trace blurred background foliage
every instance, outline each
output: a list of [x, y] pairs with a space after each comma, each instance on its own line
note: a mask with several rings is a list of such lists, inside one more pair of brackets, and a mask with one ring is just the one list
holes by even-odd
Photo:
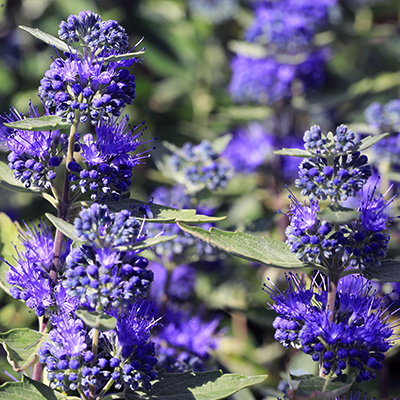
[[[125, 110], [134, 125], [146, 120], [145, 139], [158, 138], [152, 158], [135, 170], [131, 197], [147, 201], [157, 186], [174, 184], [175, 178], [162, 169], [165, 148], [161, 143], [167, 141], [180, 147], [187, 141], [197, 144], [206, 138], [218, 146], [217, 138], [226, 138], [218, 143], [221, 151], [237, 128], [254, 121], [261, 123], [275, 137], [290, 137], [294, 147], [301, 141], [302, 133], [313, 124], [319, 124], [324, 132], [344, 123], [361, 133], [370, 130], [364, 119], [364, 111], [374, 100], [383, 103], [399, 98], [400, 78], [400, 1], [345, 0], [340, 2], [330, 17], [329, 27], [316, 35], [315, 42], [329, 51], [323, 84], [317, 89], [304, 92], [294, 86], [291, 98], [275, 104], [238, 104], [233, 101], [227, 89], [231, 79], [230, 62], [237, 52], [252, 52], [242, 41], [243, 33], [253, 20], [252, 1], [237, 1], [230, 14], [224, 15], [223, 5], [229, 1], [198, 0], [195, 7], [187, 0], [0, 0], [0, 111], [5, 114], [12, 106], [23, 112], [28, 112], [28, 100], [38, 104], [37, 88], [55, 53], [51, 48], [18, 28], [18, 24], [35, 27], [57, 36], [58, 23], [71, 15], [87, 9], [100, 14], [103, 19], [116, 19], [126, 29], [132, 46], [144, 35], [146, 51], [142, 63], [132, 66], [136, 78], [136, 101]], [[285, 350], [274, 340], [272, 325], [274, 314], [266, 305], [269, 296], [260, 289], [268, 277], [277, 284], [283, 282], [283, 271], [211, 253], [206, 261], [196, 260], [197, 276], [195, 294], [190, 300], [203, 305], [210, 313], [223, 315], [222, 325], [227, 329], [214, 355], [219, 367], [231, 372], [269, 375], [267, 384], [252, 391], [245, 390], [233, 396], [236, 400], [275, 399], [287, 373], [316, 373], [317, 365], [307, 356], [292, 349]], [[287, 166], [284, 161], [273, 157], [269, 148], [259, 169], [249, 173], [233, 173], [226, 188], [196, 193], [193, 204], [206, 200], [216, 214], [229, 216], [218, 225], [225, 229], [237, 229], [284, 239], [285, 217], [276, 213], [277, 209], [287, 210], [289, 204], [284, 184], [293, 185], [293, 177], [283, 179], [282, 172]], [[17, 221], [37, 220], [45, 212], [52, 212], [51, 206], [39, 197], [0, 189], [0, 209]], [[363, 385], [361, 389], [378, 398], [391, 398], [400, 394], [400, 385], [397, 378], [400, 358], [394, 348], [378, 380]], [[37, 322], [23, 304], [12, 300], [1, 292], [0, 327], [2, 331]], [[392, 257], [399, 253], [399, 244], [392, 239]], [[243, 151], [250, 160], [253, 156], [250, 150], [243, 146]], [[220, 3], [220, 11], [212, 9], [211, 5]], [[7, 367], [3, 361], [0, 370]]]

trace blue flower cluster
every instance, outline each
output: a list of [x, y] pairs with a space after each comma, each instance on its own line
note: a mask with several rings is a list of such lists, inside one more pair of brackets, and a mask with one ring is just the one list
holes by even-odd
[[387, 104], [383, 105], [378, 102], [374, 102], [364, 112], [366, 122], [374, 129], [381, 133], [389, 132], [391, 134], [384, 138], [375, 145], [373, 149], [376, 156], [375, 162], [374, 163], [378, 169], [383, 159], [388, 161], [397, 170], [400, 165], [400, 100], [396, 99], [388, 102]]
[[82, 305], [92, 310], [96, 310], [99, 305], [104, 309], [123, 307], [134, 303], [137, 299], [146, 297], [154, 274], [147, 269], [148, 261], [144, 257], [138, 256], [137, 251], [119, 250], [120, 246], [131, 245], [144, 238], [141, 233], [141, 224], [132, 217], [129, 211], [125, 210], [115, 214], [107, 212], [109, 207], [95, 203], [88, 209], [83, 209], [74, 223], [77, 235], [87, 243], [72, 250], [66, 259], [66, 263], [63, 286], [71, 297], [78, 297]]
[[189, 193], [196, 192], [205, 188], [212, 190], [225, 187], [230, 177], [230, 167], [223, 162], [216, 160], [220, 157], [213, 149], [209, 141], [204, 140], [199, 144], [194, 146], [191, 142], [186, 142], [179, 153], [173, 154], [169, 159], [169, 163], [173, 171], [178, 174], [184, 185]]
[[245, 33], [245, 39], [251, 42], [258, 41], [262, 41], [291, 51], [295, 51], [303, 48], [307, 48], [312, 44], [315, 34], [329, 22], [329, 14], [332, 8], [337, 4], [337, 0], [324, 0], [316, 2], [310, 2], [306, 0], [285, 0], [273, 1], [265, 0], [263, 1], [255, 2], [255, 18], [252, 24], [247, 29]]
[[[364, 186], [368, 179], [372, 174], [372, 168], [368, 163], [368, 158], [356, 150], [355, 138], [355, 134], [344, 125], [342, 125], [337, 128], [335, 135], [324, 135], [318, 126], [311, 127], [304, 135], [305, 149], [316, 155], [314, 157], [306, 159], [299, 165], [299, 177], [295, 182], [296, 186], [300, 188], [302, 196], [308, 196], [312, 200], [325, 200], [330, 197], [334, 201], [342, 201], [355, 195]], [[334, 159], [329, 163], [327, 160]]]
[[311, 201], [310, 206], [302, 205], [292, 194], [290, 197], [292, 201], [292, 206], [289, 214], [291, 222], [285, 231], [287, 238], [286, 242], [292, 251], [298, 255], [301, 260], [312, 263], [323, 264], [329, 267], [333, 256], [342, 261], [342, 268], [350, 266], [364, 270], [369, 266], [375, 266], [380, 264], [380, 260], [385, 256], [388, 249], [389, 236], [385, 231], [390, 220], [388, 208], [394, 198], [386, 201], [381, 194], [375, 198], [375, 189], [361, 196], [359, 200], [360, 204], [358, 208], [360, 218], [352, 222], [339, 224], [334, 228], [333, 224], [327, 222], [318, 217], [319, 206], [317, 202]]
[[128, 124], [128, 117], [126, 116], [121, 120], [112, 119], [110, 122], [97, 124], [95, 128], [96, 133], [95, 137], [90, 133], [85, 134], [77, 143], [80, 147], [82, 160], [87, 164], [85, 168], [75, 161], [70, 162], [68, 166], [71, 172], [69, 176], [72, 191], [79, 191], [83, 193], [90, 192], [92, 200], [101, 201], [105, 201], [106, 199], [119, 200], [122, 193], [128, 191], [131, 184], [132, 171], [133, 167], [140, 163], [143, 158], [149, 157], [143, 153], [131, 155], [141, 144], [140, 138], [145, 128], [138, 132], [135, 132], [142, 127], [143, 123], [136, 127], [130, 130]]
[[210, 351], [215, 350], [218, 344], [218, 336], [217, 329], [220, 322], [220, 318], [214, 318], [205, 323], [201, 314], [192, 315], [187, 311], [177, 308], [172, 308], [167, 310], [162, 329], [158, 331], [154, 339], [157, 347], [158, 369], [166, 369], [167, 372], [201, 371], [206, 368], [205, 363], [209, 356]]
[[[22, 182], [26, 188], [33, 187], [44, 189], [49, 189], [56, 176], [55, 167], [59, 166], [66, 154], [68, 143], [68, 136], [57, 130], [51, 131], [32, 131], [17, 129], [12, 129], [0, 124], [0, 144], [7, 150], [11, 152], [8, 154], [9, 168], [14, 171], [14, 177]], [[20, 114], [14, 109], [9, 116], [1, 117], [2, 122], [14, 122], [22, 120], [24, 116]], [[40, 117], [38, 110], [31, 103], [28, 118], [36, 118]], [[45, 108], [46, 115], [50, 115], [48, 109]]]
[[228, 89], [235, 102], [242, 103], [254, 102], [261, 104], [275, 104], [289, 99], [295, 94], [301, 94], [312, 88], [321, 86], [325, 80], [325, 65], [330, 55], [329, 49], [317, 48], [314, 44], [314, 35], [327, 24], [329, 12], [337, 2], [336, 0], [327, 0], [311, 3], [306, 1], [288, 0], [272, 1], [267, 0], [253, 2], [255, 19], [245, 32], [244, 39], [249, 44], [244, 43], [238, 53], [231, 62], [232, 76]]
[[[24, 301], [30, 309], [34, 309], [37, 316], [43, 316], [54, 304], [54, 288], [49, 276], [53, 261], [53, 250], [54, 242], [51, 229], [43, 222], [40, 222], [38, 226], [30, 228], [26, 226], [26, 232], [20, 231], [20, 239], [23, 249], [17, 251], [16, 263], [13, 265], [6, 261], [10, 268], [7, 274], [7, 282], [11, 285], [10, 292], [13, 297]], [[64, 244], [64, 250], [61, 255], [61, 262], [64, 262], [70, 249], [70, 243], [69, 241]]]
[[[269, 158], [275, 148], [275, 141], [274, 136], [266, 131], [262, 124], [255, 122], [251, 122], [248, 126], [238, 128], [233, 134], [232, 138], [222, 153], [222, 156], [230, 162], [236, 172], [248, 173], [253, 172]], [[242, 151], [245, 147], [246, 151]]]
[[47, 107], [55, 107], [56, 114], [64, 117], [72, 123], [77, 118], [82, 122], [86, 122], [89, 118], [93, 125], [102, 120], [107, 122], [113, 117], [119, 117], [126, 105], [132, 104], [135, 97], [135, 76], [129, 73], [127, 68], [139, 60], [134, 57], [119, 60], [112, 57], [127, 53], [128, 39], [124, 29], [115, 20], [102, 21], [99, 15], [86, 11], [69, 17], [67, 21], [61, 22], [59, 32], [60, 38], [71, 43], [81, 42], [83, 54], [79, 51], [71, 48], [65, 59], [59, 57], [54, 60], [41, 82], [39, 93], [44, 100]]
[[312, 88], [321, 86], [325, 79], [325, 67], [327, 55], [323, 50], [311, 53], [305, 60], [302, 56], [300, 61], [296, 63], [290, 61], [290, 57], [279, 59], [275, 57], [257, 58], [253, 58], [239, 54], [234, 57], [231, 62], [232, 75], [228, 90], [234, 101], [238, 103], [247, 103], [252, 102], [262, 104], [272, 104], [292, 97], [293, 87], [296, 81], [301, 82], [302, 87], [300, 91], [306, 91]]
[[76, 390], [79, 384], [80, 389], [87, 393], [90, 385], [94, 386], [97, 394], [111, 378], [116, 391], [126, 386], [136, 391], [140, 386], [148, 390], [151, 386], [151, 381], [158, 377], [154, 367], [157, 362], [155, 355], [155, 344], [150, 341], [150, 332], [157, 323], [146, 310], [143, 310], [140, 304], [135, 304], [127, 314], [113, 313], [117, 318], [116, 330], [102, 332], [98, 346], [96, 359], [90, 341], [90, 334], [82, 321], [68, 314], [56, 315], [52, 320], [53, 327], [49, 333], [49, 337], [43, 344], [39, 351], [39, 361], [46, 365], [50, 387], [66, 392], [70, 390]]
[[58, 34], [61, 39], [70, 43], [82, 42], [83, 45], [91, 48], [95, 48], [101, 51], [95, 55], [107, 55], [112, 51], [120, 53], [126, 50], [129, 44], [127, 35], [123, 27], [120, 26], [117, 21], [111, 20], [103, 21], [99, 15], [89, 11], [83, 11], [76, 15], [70, 15], [67, 20], [60, 22]]
[[275, 302], [271, 306], [279, 315], [272, 324], [276, 330], [275, 338], [286, 347], [292, 345], [310, 355], [314, 361], [321, 363], [325, 374], [332, 373], [339, 376], [349, 367], [357, 370], [357, 381], [367, 381], [375, 378], [376, 371], [381, 369], [386, 352], [393, 346], [392, 337], [394, 330], [394, 325], [389, 320], [388, 316], [384, 316], [386, 309], [385, 301], [375, 292], [371, 291], [370, 282], [359, 276], [342, 278], [339, 283], [336, 299], [337, 306], [333, 314], [333, 319], [330, 319], [331, 314], [327, 308], [327, 292], [324, 279], [319, 285], [314, 278], [310, 286], [293, 274], [288, 274], [287, 279], [287, 290], [283, 292], [276, 288], [265, 286], [264, 290], [268, 293]]

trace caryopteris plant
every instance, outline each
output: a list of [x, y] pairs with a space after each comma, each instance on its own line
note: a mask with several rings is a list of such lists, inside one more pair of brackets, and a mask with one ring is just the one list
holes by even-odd
[[[59, 39], [37, 29], [20, 27], [55, 48], [55, 55], [39, 86], [40, 106], [30, 104], [29, 116], [24, 116], [15, 109], [2, 118], [0, 129], [1, 143], [8, 152], [8, 165], [2, 164], [0, 180], [5, 187], [42, 196], [56, 208], [58, 216], [46, 215], [54, 227], [42, 220], [37, 224], [20, 228], [13, 258], [3, 253], [2, 287], [16, 299], [23, 301], [39, 318], [39, 330], [15, 329], [1, 335], [0, 339], [8, 355], [9, 362], [20, 375], [20, 381], [7, 383], [0, 387], [0, 397], [10, 399], [139, 399], [222, 399], [246, 387], [262, 382], [266, 375], [248, 376], [238, 374], [224, 374], [219, 370], [197, 373], [189, 361], [197, 356], [197, 366], [213, 345], [212, 336], [216, 329], [215, 321], [208, 325], [175, 309], [172, 315], [167, 304], [162, 304], [160, 317], [156, 314], [153, 304], [146, 300], [154, 275], [140, 251], [177, 237], [157, 234], [150, 236], [144, 222], [212, 222], [219, 219], [195, 214], [195, 210], [179, 210], [128, 199], [127, 193], [132, 183], [133, 168], [149, 156], [149, 150], [141, 150], [144, 122], [131, 127], [123, 110], [135, 99], [135, 77], [129, 69], [145, 51], [129, 47], [129, 39], [123, 27], [115, 20], [103, 21], [99, 15], [87, 10], [60, 23]], [[176, 341], [179, 330], [185, 334], [191, 346], [183, 360], [181, 351], [162, 353], [162, 342], [174, 339], [177, 346], [184, 346], [181, 333], [180, 341]], [[5, 218], [0, 231], [17, 231], [11, 222]], [[166, 373], [165, 353], [169, 356], [168, 363], [181, 373]], [[192, 340], [197, 334], [203, 344], [197, 349]], [[173, 331], [162, 330], [171, 323], [175, 323]], [[162, 363], [157, 357], [162, 354]]]

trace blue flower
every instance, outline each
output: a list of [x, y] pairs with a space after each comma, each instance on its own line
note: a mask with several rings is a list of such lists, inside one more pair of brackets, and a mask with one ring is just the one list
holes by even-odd
[[50, 65], [50, 69], [46, 72], [40, 83], [39, 89], [39, 95], [44, 100], [47, 107], [55, 107], [57, 115], [62, 116], [72, 123], [75, 119], [75, 115], [79, 115], [80, 121], [84, 124], [89, 118], [92, 124], [96, 124], [100, 120], [108, 121], [113, 117], [119, 117], [126, 105], [132, 104], [135, 97], [135, 77], [125, 68], [134, 62], [134, 59], [108, 63], [96, 57], [86, 55], [81, 59], [77, 53], [72, 52], [66, 59], [58, 58]]
[[195, 193], [205, 188], [211, 190], [215, 190], [225, 187], [230, 178], [230, 167], [224, 162], [217, 159], [221, 156], [213, 150], [210, 141], [204, 140], [198, 145], [187, 142], [183, 145], [182, 149], [171, 156], [168, 161], [173, 172], [177, 174], [176, 180], [185, 187], [188, 193]]
[[153, 273], [146, 269], [148, 265], [147, 259], [137, 255], [138, 251], [120, 250], [118, 246], [126, 246], [142, 239], [141, 232], [141, 224], [136, 221], [126, 209], [116, 214], [108, 213], [108, 206], [95, 203], [89, 209], [81, 211], [79, 218], [75, 219], [74, 224], [77, 236], [85, 240], [87, 244], [77, 247], [67, 256], [65, 272], [62, 283], [68, 295], [72, 297], [78, 297], [83, 306], [95, 310], [100, 306], [104, 309], [108, 310], [112, 308], [125, 307], [134, 303], [137, 298], [145, 298], [153, 278]]
[[236, 172], [253, 172], [267, 160], [271, 155], [274, 149], [274, 136], [267, 132], [261, 124], [257, 122], [251, 122], [248, 126], [239, 128], [235, 131], [232, 138], [225, 149], [222, 153], [222, 156], [228, 160], [232, 165]]
[[108, 55], [111, 51], [117, 54], [125, 52], [128, 46], [128, 37], [123, 27], [119, 25], [117, 21], [112, 20], [102, 21], [100, 16], [90, 11], [83, 11], [76, 15], [70, 15], [67, 20], [60, 23], [58, 34], [61, 39], [67, 41], [72, 44], [81, 41], [83, 45], [94, 50], [101, 49], [101, 55]]
[[167, 311], [161, 327], [158, 331], [154, 339], [157, 345], [157, 352], [159, 360], [158, 369], [164, 368], [170, 372], [181, 372], [189, 370], [200, 371], [205, 369], [205, 363], [209, 356], [210, 351], [215, 350], [218, 345], [218, 336], [222, 333], [216, 331], [220, 322], [220, 318], [214, 318], [205, 323], [201, 314], [192, 315], [187, 311], [176, 308], [170, 308]]
[[329, 11], [338, 2], [335, 0], [325, 0], [312, 3], [307, 1], [297, 0], [282, 0], [280, 1], [271, 1], [255, 2], [255, 19], [245, 33], [245, 39], [251, 42], [256, 41], [273, 44], [290, 52], [306, 48], [311, 46], [315, 35], [328, 21]]
[[91, 199], [103, 201], [109, 198], [117, 201], [120, 197], [121, 193], [128, 191], [131, 184], [131, 180], [133, 167], [141, 163], [141, 160], [149, 157], [146, 151], [136, 154], [132, 154], [142, 143], [140, 139], [146, 127], [138, 132], [135, 132], [142, 127], [143, 123], [129, 130], [127, 115], [122, 120], [112, 119], [108, 123], [102, 122], [98, 123], [95, 128], [96, 134], [95, 138], [91, 133], [85, 134], [78, 142], [81, 149], [81, 156], [86, 164], [86, 168], [81, 167], [76, 161], [72, 161], [69, 165], [71, 172], [69, 178], [72, 183], [71, 190], [79, 190], [83, 193], [87, 192], [91, 192]]
[[248, 103], [252, 102], [262, 104], [272, 104], [292, 97], [292, 86], [295, 80], [302, 83], [301, 92], [319, 86], [324, 82], [325, 70], [326, 56], [324, 52], [316, 52], [314, 53], [306, 54], [304, 59], [297, 63], [288, 63], [271, 56], [266, 58], [262, 58], [256, 59], [241, 55], [235, 56], [231, 62], [232, 77], [228, 87], [228, 90], [234, 101], [238, 103]]
[[358, 370], [357, 381], [362, 381], [374, 379], [377, 370], [381, 369], [385, 354], [393, 345], [394, 323], [390, 322], [386, 314], [387, 308], [384, 300], [378, 293], [371, 291], [370, 282], [359, 276], [351, 276], [343, 278], [339, 281], [335, 308], [332, 321], [330, 321], [331, 312], [326, 309], [327, 293], [325, 279], [319, 285], [314, 278], [310, 286], [293, 274], [287, 274], [287, 291], [281, 292], [278, 288], [265, 286], [264, 289], [275, 303], [270, 306], [280, 315], [275, 320], [273, 325], [276, 330], [275, 338], [286, 347], [290, 345], [301, 348], [303, 352], [310, 355], [314, 361], [322, 362], [325, 375], [331, 372], [340, 377], [346, 368], [351, 367]]
[[[17, 129], [12, 129], [3, 125], [4, 122], [14, 122], [22, 120], [24, 116], [14, 109], [8, 116], [1, 117], [0, 134], [0, 143], [6, 151], [10, 151], [8, 156], [9, 168], [14, 171], [14, 177], [24, 183], [26, 188], [33, 186], [44, 189], [50, 189], [52, 182], [56, 176], [55, 168], [59, 166], [66, 154], [68, 143], [68, 138], [65, 134], [61, 134], [59, 130], [49, 131], [32, 131]], [[40, 118], [37, 107], [30, 104], [29, 118]], [[45, 116], [52, 115], [45, 106]]]

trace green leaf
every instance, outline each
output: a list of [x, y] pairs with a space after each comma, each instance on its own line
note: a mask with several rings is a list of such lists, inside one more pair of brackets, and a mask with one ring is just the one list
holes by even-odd
[[182, 222], [188, 224], [210, 223], [217, 222], [225, 219], [227, 217], [213, 217], [197, 214], [196, 209], [177, 209], [152, 203], [151, 204], [135, 199], [129, 199], [125, 200], [121, 200], [117, 202], [108, 204], [109, 208], [116, 212], [125, 209], [131, 210], [133, 214], [137, 219], [142, 220], [144, 219], [144, 215], [146, 215], [145, 222], [158, 223], [171, 223]]
[[17, 129], [32, 131], [40, 131], [55, 130], [68, 128], [72, 125], [60, 117], [49, 115], [50, 116], [45, 116], [38, 118], [26, 118], [13, 122], [8, 123], [4, 123], [4, 125], [10, 128]]
[[308, 158], [316, 157], [316, 154], [310, 152], [306, 150], [294, 148], [283, 148], [283, 149], [275, 151], [274, 150], [274, 154], [281, 155], [291, 156], [295, 157]]
[[14, 178], [14, 171], [10, 169], [6, 163], [0, 160], [0, 185], [5, 188], [11, 190], [24, 193], [41, 194], [41, 189], [36, 187], [29, 188], [27, 189], [21, 181]]
[[318, 212], [317, 213], [318, 218], [330, 223], [335, 224], [346, 224], [359, 219], [360, 213], [359, 211], [338, 205], [329, 205], [323, 209]]
[[237, 231], [233, 232], [225, 231], [211, 227], [208, 231], [198, 227], [192, 227], [178, 222], [178, 226], [184, 231], [201, 240], [209, 244], [226, 252], [248, 260], [253, 262], [257, 262], [280, 268], [288, 268], [293, 269], [307, 266], [301, 262], [285, 243], [271, 238], [255, 236]]
[[111, 56], [104, 58], [104, 62], [114, 62], [121, 61], [137, 57], [138, 56], [145, 54], [145, 51], [140, 51], [136, 52], [128, 53], [112, 56]]
[[38, 351], [41, 346], [44, 339], [45, 339], [45, 335], [37, 331], [26, 328], [16, 328], [18, 329], [13, 329], [5, 333], [0, 333], [0, 342], [7, 353], [7, 358], [14, 370], [18, 372], [24, 370], [36, 361]]
[[159, 235], [161, 236], [147, 238], [131, 244], [129, 245], [125, 245], [116, 247], [117, 250], [122, 251], [130, 251], [149, 248], [158, 244], [173, 240], [177, 238], [177, 235], [167, 236]]
[[55, 47], [64, 52], [70, 52], [74, 50], [64, 42], [56, 37], [52, 35], [42, 31], [37, 28], [33, 28], [21, 25], [20, 24], [19, 28], [29, 33], [35, 37], [41, 40], [50, 45]]
[[222, 374], [222, 370], [197, 373], [189, 372], [178, 374], [160, 374], [158, 380], [152, 385], [152, 389], [148, 392], [144, 392], [140, 390], [134, 392], [129, 390], [125, 392], [126, 400], [215, 400], [224, 399], [244, 388], [261, 383], [266, 379], [267, 375], [249, 376], [238, 374]]
[[383, 282], [400, 282], [400, 260], [395, 260], [388, 259], [386, 260], [381, 260], [379, 265], [368, 266], [364, 271], [360, 271], [367, 279], [380, 281]]
[[65, 400], [66, 396], [52, 389], [48, 386], [40, 382], [33, 381], [33, 380], [23, 375], [23, 382], [7, 382], [0, 387], [0, 400]]
[[355, 379], [355, 375], [346, 376], [346, 375], [330, 380], [312, 375], [306, 375], [298, 376], [290, 375], [290, 384], [293, 389], [288, 391], [288, 395], [291, 400], [333, 400], [337, 397], [348, 392], [353, 384]]
[[53, 215], [49, 213], [45, 213], [45, 215], [55, 227], [59, 230], [66, 236], [74, 241], [79, 243], [82, 244], [86, 242], [84, 241], [75, 234], [75, 230], [74, 225], [71, 224], [60, 218]]
[[226, 134], [221, 136], [220, 136], [212, 141], [211, 144], [212, 149], [218, 154], [220, 154], [224, 151], [231, 140], [233, 135], [231, 134]]
[[360, 142], [356, 143], [356, 151], [360, 151], [360, 152], [367, 149], [389, 135], [389, 133], [382, 133], [384, 134], [368, 136], [362, 139]]
[[116, 318], [101, 312], [90, 312], [86, 310], [77, 310], [76, 313], [77, 317], [83, 320], [84, 323], [90, 327], [95, 328], [101, 331], [107, 331], [115, 329], [117, 323]]
[[[18, 229], [11, 219], [4, 213], [0, 213], [0, 250], [1, 258], [11, 263], [13, 260], [13, 256], [17, 255], [13, 242], [15, 245], [19, 242], [18, 238], [19, 234]], [[9, 265], [0, 259], [0, 286], [6, 293], [10, 294], [10, 290], [11, 286], [7, 281], [6, 277], [9, 270]]]

